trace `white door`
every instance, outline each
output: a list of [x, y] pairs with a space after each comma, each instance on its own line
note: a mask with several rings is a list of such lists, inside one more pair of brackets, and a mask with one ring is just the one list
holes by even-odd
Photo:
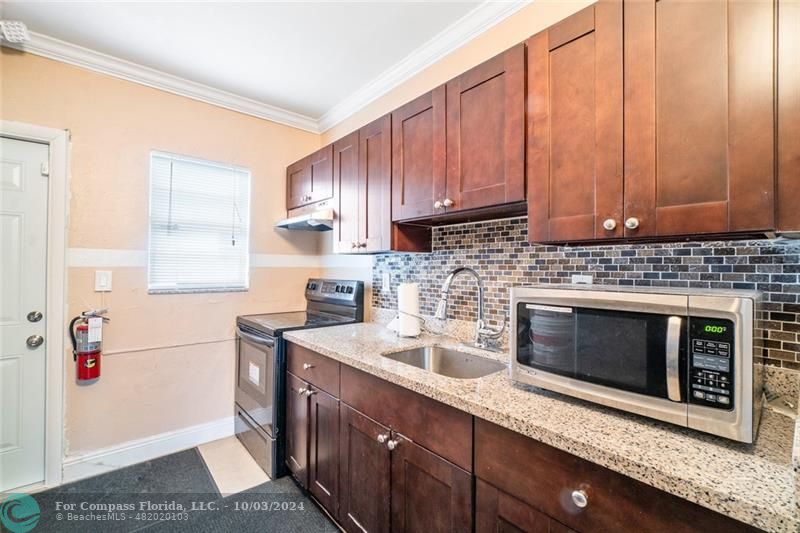
[[0, 249], [0, 492], [44, 481], [45, 429], [45, 380], [46, 364], [44, 339], [46, 318], [46, 271], [48, 180], [44, 173], [49, 155], [48, 145], [5, 138], [0, 138]]

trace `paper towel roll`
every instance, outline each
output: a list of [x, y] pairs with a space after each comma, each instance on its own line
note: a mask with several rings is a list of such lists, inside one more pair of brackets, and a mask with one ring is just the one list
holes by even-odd
[[417, 283], [401, 283], [398, 288], [398, 302], [399, 320], [398, 335], [406, 337], [414, 337], [420, 335], [420, 320], [416, 318], [419, 314], [419, 287]]

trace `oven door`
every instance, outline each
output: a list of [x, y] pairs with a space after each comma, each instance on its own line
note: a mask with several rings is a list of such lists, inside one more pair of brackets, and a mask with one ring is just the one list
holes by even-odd
[[240, 325], [237, 329], [237, 357], [235, 401], [257, 425], [271, 437], [275, 437], [277, 426], [276, 383], [275, 378], [276, 366], [276, 355], [275, 338], [263, 336], [244, 331]]
[[683, 425], [687, 423], [687, 328], [688, 300], [686, 296], [562, 289], [515, 289], [512, 293], [512, 322], [515, 326], [515, 338], [512, 342], [513, 372], [515, 379], [574, 396]]

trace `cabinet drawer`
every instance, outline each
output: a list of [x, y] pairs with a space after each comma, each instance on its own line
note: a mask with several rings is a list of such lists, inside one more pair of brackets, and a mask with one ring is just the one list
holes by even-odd
[[380, 423], [387, 426], [425, 448], [444, 458], [465, 470], [472, 472], [472, 419], [471, 415], [406, 389], [350, 367], [343, 365], [341, 379], [341, 397], [342, 401]]
[[[475, 475], [561, 522], [571, 528], [581, 531], [695, 532], [700, 531], [757, 531], [749, 526], [657, 489], [509, 430], [475, 418]], [[573, 491], [583, 491], [589, 502], [582, 509], [573, 502]]]
[[305, 348], [290, 342], [287, 348], [287, 365], [289, 371], [307, 382], [320, 388], [335, 397], [339, 398], [340, 366], [338, 362]]

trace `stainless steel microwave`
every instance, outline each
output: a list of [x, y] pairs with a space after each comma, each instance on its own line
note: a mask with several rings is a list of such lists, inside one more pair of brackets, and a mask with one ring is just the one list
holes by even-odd
[[760, 338], [756, 331], [759, 294], [751, 291], [688, 290], [663, 288], [632, 289], [551, 285], [511, 289], [511, 375], [514, 380], [612, 407], [742, 442], [753, 443], [757, 433], [763, 393], [761, 365], [754, 365], [754, 338]]

